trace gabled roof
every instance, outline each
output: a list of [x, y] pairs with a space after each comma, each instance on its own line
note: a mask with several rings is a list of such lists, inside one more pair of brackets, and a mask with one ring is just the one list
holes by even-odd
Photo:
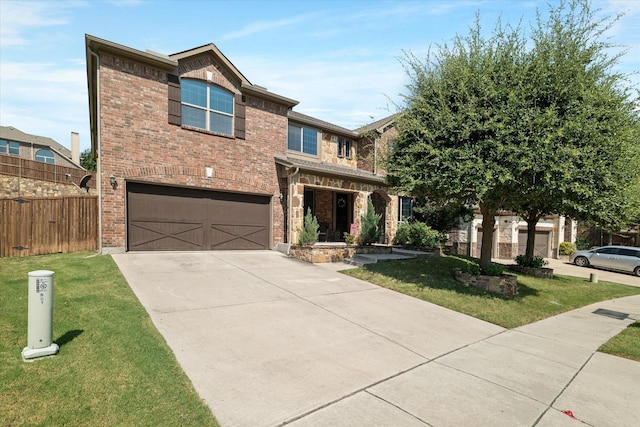
[[319, 128], [323, 130], [331, 131], [337, 134], [345, 136], [352, 138], [358, 138], [359, 134], [353, 131], [315, 118], [295, 111], [288, 111], [288, 116], [290, 120], [298, 123], [305, 124]]
[[353, 180], [371, 182], [378, 184], [385, 184], [385, 177], [364, 170], [323, 162], [314, 162], [275, 154], [274, 158], [276, 163], [289, 168], [298, 168], [303, 171], [306, 171], [343, 178], [348, 178]]
[[376, 121], [368, 125], [366, 125], [355, 130], [358, 134], [362, 135], [372, 131], [375, 131], [379, 133], [383, 133], [384, 129], [389, 125], [394, 123], [396, 118], [400, 113], [395, 114], [391, 115]]
[[218, 48], [215, 44], [211, 43], [205, 45], [170, 55], [167, 57], [179, 62], [182, 59], [189, 58], [197, 55], [209, 53], [218, 58], [223, 66], [227, 69], [227, 71], [241, 82], [241, 85], [253, 86], [250, 82]]
[[49, 147], [62, 156], [70, 160], [72, 155], [71, 150], [62, 145], [51, 138], [35, 135], [25, 133], [16, 128], [9, 126], [0, 126], [0, 139], [4, 139], [19, 142]]

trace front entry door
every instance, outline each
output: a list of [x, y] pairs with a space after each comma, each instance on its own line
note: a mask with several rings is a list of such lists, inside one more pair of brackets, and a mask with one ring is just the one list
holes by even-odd
[[351, 195], [347, 193], [336, 193], [336, 213], [335, 217], [336, 219], [335, 236], [336, 240], [344, 241], [344, 233], [350, 231], [351, 217]]

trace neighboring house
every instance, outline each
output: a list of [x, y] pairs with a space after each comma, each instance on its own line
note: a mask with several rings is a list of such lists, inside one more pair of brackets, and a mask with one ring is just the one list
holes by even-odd
[[[528, 224], [515, 214], [506, 212], [496, 217], [493, 239], [492, 258], [511, 259], [526, 252]], [[577, 222], [559, 215], [553, 215], [542, 218], [536, 225], [536, 234], [534, 250], [534, 255], [540, 256], [544, 258], [558, 258], [559, 246], [562, 241], [575, 242], [577, 233]], [[449, 239], [447, 245], [451, 247], [452, 252], [480, 258], [482, 243], [482, 215], [477, 213], [471, 222], [462, 224], [459, 228], [449, 233]]]
[[77, 184], [86, 173], [79, 163], [79, 138], [77, 133], [71, 133], [72, 151], [50, 138], [28, 134], [10, 126], [0, 126], [0, 198], [9, 198], [21, 196], [61, 196], [82, 194], [85, 190], [79, 191]]
[[[74, 153], [69, 149], [50, 138], [25, 133], [11, 126], [0, 126], [0, 154], [4, 154], [41, 162], [63, 166], [77, 168], [81, 168], [79, 161], [79, 150], [77, 153], [77, 158], [74, 159]], [[76, 136], [78, 134], [72, 134], [72, 138]]]
[[299, 102], [252, 84], [212, 43], [168, 56], [139, 50], [87, 35], [86, 47], [92, 151], [98, 162], [98, 189], [100, 201], [101, 247], [103, 252], [153, 250], [271, 249], [283, 244], [297, 243], [305, 212], [309, 208], [321, 224], [321, 240], [343, 241], [344, 233], [356, 229], [371, 196], [377, 212], [383, 213], [384, 241], [391, 241], [397, 227], [398, 199], [390, 193], [383, 176], [372, 167], [360, 165], [359, 144], [365, 144], [362, 134], [292, 111]]

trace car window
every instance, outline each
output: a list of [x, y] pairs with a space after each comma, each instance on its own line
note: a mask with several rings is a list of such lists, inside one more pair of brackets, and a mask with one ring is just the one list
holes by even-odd
[[618, 253], [620, 255], [631, 256], [636, 257], [640, 257], [640, 251], [638, 250], [629, 249], [621, 248]]
[[606, 248], [601, 248], [596, 250], [595, 252], [599, 254], [617, 254], [619, 249], [618, 248], [610, 247], [604, 247]]

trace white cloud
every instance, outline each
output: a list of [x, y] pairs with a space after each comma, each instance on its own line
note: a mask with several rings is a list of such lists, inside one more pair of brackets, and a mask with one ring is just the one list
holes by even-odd
[[70, 3], [60, 2], [8, 1], [2, 0], [0, 3], [0, 47], [28, 45], [29, 41], [28, 32], [33, 28], [65, 25], [68, 21], [64, 16], [65, 5], [70, 5]]
[[296, 16], [289, 18], [271, 21], [263, 21], [252, 23], [236, 31], [233, 31], [222, 35], [221, 40], [229, 40], [247, 37], [264, 32], [279, 29], [308, 21], [318, 14], [314, 13], [309, 13]]

